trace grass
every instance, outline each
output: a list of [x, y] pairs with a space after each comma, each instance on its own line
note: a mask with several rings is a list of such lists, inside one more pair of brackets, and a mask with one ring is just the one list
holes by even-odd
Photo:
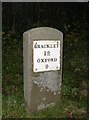
[[[88, 119], [87, 114], [87, 64], [86, 59], [87, 55], [86, 48], [86, 41], [83, 40], [79, 41], [80, 38], [79, 35], [76, 35], [76, 32], [69, 36], [68, 35], [63, 39], [65, 40], [64, 44], [64, 48], [63, 67], [63, 72], [62, 91], [61, 101], [58, 106], [55, 106], [42, 111], [34, 112], [36, 113], [28, 114], [24, 103], [23, 82], [23, 68], [22, 64], [23, 64], [22, 44], [22, 38], [21, 40], [17, 40], [14, 36], [8, 33], [3, 33], [3, 108], [2, 110], [3, 118], [50, 118], [48, 117], [53, 118], [84, 118]], [[70, 39], [70, 41], [68, 44], [68, 40]], [[78, 51], [81, 49], [82, 49], [82, 51]], [[76, 37], [76, 41], [75, 39]]]

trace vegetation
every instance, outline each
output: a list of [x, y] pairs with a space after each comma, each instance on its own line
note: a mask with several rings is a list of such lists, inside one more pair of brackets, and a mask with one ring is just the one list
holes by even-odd
[[[3, 118], [37, 118], [49, 118], [47, 117], [56, 118], [56, 117], [63, 118], [83, 118], [88, 119], [87, 108], [87, 88], [88, 82], [87, 73], [89, 69], [87, 65], [87, 47], [88, 33], [87, 33], [89, 26], [87, 19], [87, 13], [88, 7], [87, 3], [3, 3], [3, 10], [2, 8], [3, 16], [3, 23], [2, 40], [2, 44], [3, 52], [2, 50], [3, 58], [3, 62], [2, 66], [3, 74], [3, 109], [2, 114], [3, 112]], [[40, 27], [38, 26], [47, 26], [51, 27], [56, 28], [63, 32], [64, 36], [63, 59], [63, 75], [61, 95], [62, 96], [61, 103], [57, 106], [41, 111], [30, 114], [31, 115], [28, 114], [24, 104], [23, 91], [23, 46], [23, 39], [22, 37], [24, 32], [29, 29], [36, 27]]]

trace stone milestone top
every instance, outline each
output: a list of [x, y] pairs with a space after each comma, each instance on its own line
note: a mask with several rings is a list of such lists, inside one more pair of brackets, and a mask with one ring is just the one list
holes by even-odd
[[63, 39], [63, 33], [60, 31], [56, 29], [48, 27], [37, 27], [39, 28], [34, 28], [30, 30], [28, 30], [25, 32], [24, 32], [23, 36], [28, 33], [29, 37], [29, 40], [31, 38], [35, 40], [55, 40], [56, 38], [56, 40], [60, 38], [61, 39]]

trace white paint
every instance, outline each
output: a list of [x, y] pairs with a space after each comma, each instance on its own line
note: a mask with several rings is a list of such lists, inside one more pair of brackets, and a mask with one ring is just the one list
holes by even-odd
[[[33, 41], [33, 71], [36, 72], [50, 71], [53, 70], [60, 70], [60, 43], [59, 39], [58, 41], [47, 41], [43, 40], [45, 41]], [[40, 48], [38, 48], [38, 44], [39, 46]], [[44, 48], [40, 47], [43, 46]]]
[[44, 96], [43, 100], [47, 99], [45, 98]]
[[44, 109], [45, 108], [45, 104], [41, 103], [38, 107], [38, 110]]
[[55, 103], [45, 104], [41, 103], [38, 107], [38, 110], [41, 110], [45, 108], [52, 107], [56, 104]]

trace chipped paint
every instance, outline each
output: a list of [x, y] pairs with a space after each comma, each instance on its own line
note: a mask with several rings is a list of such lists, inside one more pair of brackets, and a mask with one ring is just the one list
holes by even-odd
[[44, 109], [45, 108], [45, 104], [41, 103], [38, 107], [38, 110]]
[[[45, 72], [38, 74], [40, 75], [35, 77], [34, 75], [33, 80], [33, 82], [36, 84], [40, 87], [40, 91], [45, 90], [46, 87], [47, 89], [47, 91], [56, 92], [58, 92], [56, 91], [60, 92], [61, 84], [61, 80], [60, 79], [62, 78], [58, 78], [61, 76], [58, 75], [58, 71], [53, 71], [49, 72]], [[55, 94], [56, 94], [57, 93], [55, 93]]]
[[56, 104], [54, 103], [46, 104], [46, 105], [42, 103], [38, 106], [38, 110], [41, 110], [45, 108], [52, 107]]
[[43, 100], [47, 99], [45, 98], [44, 96]]

